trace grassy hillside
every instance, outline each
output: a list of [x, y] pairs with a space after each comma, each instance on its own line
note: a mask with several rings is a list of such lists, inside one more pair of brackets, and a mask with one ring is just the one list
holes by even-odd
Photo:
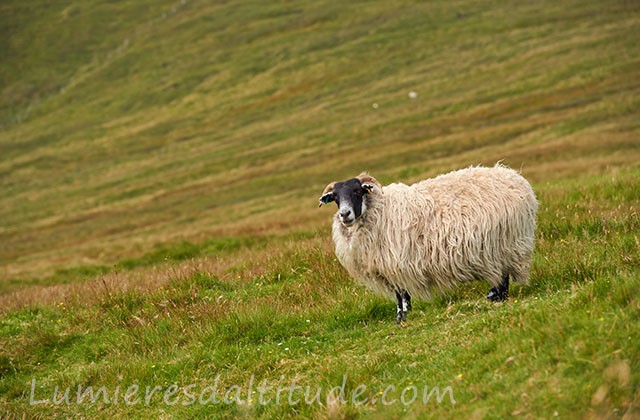
[[[629, 1], [447, 2], [241, 2], [213, 3], [196, 0], [92, 2], [59, 1], [35, 7], [15, 0], [0, 4], [0, 197], [0, 415], [183, 416], [431, 417], [574, 416], [619, 417], [640, 415], [640, 303], [640, 219], [640, 6]], [[328, 182], [350, 177], [366, 169], [383, 182], [411, 182], [459, 167], [498, 161], [519, 169], [532, 182], [540, 200], [539, 228], [530, 286], [513, 287], [511, 301], [499, 305], [483, 301], [488, 285], [474, 284], [430, 302], [419, 302], [405, 325], [395, 325], [393, 303], [373, 295], [351, 280], [333, 257], [329, 236], [330, 210], [316, 210], [318, 196]], [[189, 404], [188, 392], [198, 395], [218, 378], [218, 399], [263, 381], [274, 387], [266, 396], [275, 400], [279, 386], [322, 387], [322, 404], [261, 404], [255, 396], [241, 404]], [[51, 399], [55, 387], [68, 388], [74, 402], [78, 385], [121, 389], [120, 403], [29, 404], [29, 398]], [[401, 404], [423, 387], [451, 387], [451, 397]], [[329, 389], [341, 385], [346, 374], [345, 393], [350, 396], [364, 385], [358, 404], [326, 400]], [[126, 405], [123, 395], [131, 385], [139, 386], [139, 404]], [[175, 405], [163, 402], [163, 394], [175, 383]], [[144, 387], [162, 388], [145, 403]]]

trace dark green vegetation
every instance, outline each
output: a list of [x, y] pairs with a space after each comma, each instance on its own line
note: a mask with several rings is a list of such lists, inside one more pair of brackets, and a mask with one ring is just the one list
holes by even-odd
[[[172, 415], [352, 417], [357, 416], [504, 417], [639, 416], [640, 394], [640, 214], [640, 6], [630, 1], [534, 2], [301, 2], [100, 2], [59, 1], [34, 7], [27, 2], [5, 1], [0, 7], [0, 196], [0, 415], [138, 417]], [[325, 184], [368, 170], [383, 182], [410, 182], [456, 168], [499, 161], [521, 170], [532, 182], [540, 200], [539, 229], [530, 285], [513, 287], [511, 301], [497, 305], [484, 301], [487, 284], [472, 284], [430, 302], [417, 302], [407, 324], [396, 326], [393, 302], [374, 296], [351, 280], [333, 257], [329, 235], [330, 211], [314, 208]], [[279, 403], [210, 404], [186, 404], [185, 386], [197, 396], [218, 377], [218, 399], [240, 386], [244, 400], [250, 379], [278, 388], [295, 384], [323, 389], [321, 404], [287, 405], [288, 389]], [[121, 389], [120, 403], [75, 403], [78, 385]], [[326, 402], [329, 388], [341, 385], [345, 374], [347, 398], [362, 384], [361, 405]], [[31, 380], [36, 380], [35, 399], [52, 398], [55, 387], [70, 388], [71, 404], [29, 404]], [[454, 400], [421, 402], [424, 387], [451, 387]], [[416, 387], [420, 397], [412, 404], [381, 404], [381, 393], [392, 384], [387, 402]], [[138, 384], [140, 401], [129, 407], [123, 400], [126, 389]], [[177, 404], [165, 404], [161, 397], [172, 384], [178, 385]], [[144, 404], [145, 387], [162, 387]], [[304, 390], [293, 397], [304, 401]]]

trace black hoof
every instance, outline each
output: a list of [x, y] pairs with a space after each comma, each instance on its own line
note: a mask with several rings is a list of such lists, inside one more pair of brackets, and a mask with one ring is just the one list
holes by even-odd
[[487, 299], [493, 302], [502, 302], [508, 300], [509, 295], [508, 290], [509, 289], [505, 289], [494, 287], [489, 291], [487, 295]]

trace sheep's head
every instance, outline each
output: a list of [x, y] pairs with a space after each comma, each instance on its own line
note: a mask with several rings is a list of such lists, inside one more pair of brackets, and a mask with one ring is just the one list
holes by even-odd
[[348, 227], [353, 225], [366, 211], [367, 205], [367, 195], [374, 193], [381, 192], [382, 186], [375, 178], [365, 173], [361, 173], [358, 177], [341, 182], [333, 182], [327, 185], [319, 200], [319, 205], [326, 204], [335, 201], [338, 206], [338, 214], [343, 225]]

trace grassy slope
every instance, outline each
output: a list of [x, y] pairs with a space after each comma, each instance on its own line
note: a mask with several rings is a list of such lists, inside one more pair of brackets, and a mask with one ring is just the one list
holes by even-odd
[[[217, 414], [398, 415], [405, 409], [411, 414], [500, 416], [511, 413], [536, 416], [588, 414], [617, 416], [638, 406], [638, 291], [639, 126], [640, 11], [630, 2], [500, 2], [490, 6], [475, 2], [413, 4], [249, 3], [209, 4], [199, 1], [93, 3], [58, 2], [33, 12], [19, 2], [2, 4], [2, 62], [0, 224], [1, 303], [0, 338], [0, 412], [99, 414], [100, 406], [27, 406], [28, 384], [33, 376], [47, 388], [93, 383], [113, 388], [119, 384], [162, 385], [210, 384], [219, 372], [225, 385], [246, 383], [251, 374], [277, 384], [281, 375], [305, 385], [338, 385], [346, 372], [350, 389], [365, 383], [372, 398], [382, 385], [452, 385], [458, 404], [334, 406], [166, 406], [156, 399], [150, 407], [110, 407], [108, 412]], [[541, 201], [540, 227], [531, 285], [514, 289], [514, 300], [498, 306], [482, 301], [486, 285], [466, 286], [455, 295], [419, 304], [404, 327], [393, 325], [393, 306], [352, 283], [330, 253], [327, 212], [312, 209], [325, 183], [368, 169], [383, 181], [411, 181], [452, 168], [502, 159], [532, 179]]]

